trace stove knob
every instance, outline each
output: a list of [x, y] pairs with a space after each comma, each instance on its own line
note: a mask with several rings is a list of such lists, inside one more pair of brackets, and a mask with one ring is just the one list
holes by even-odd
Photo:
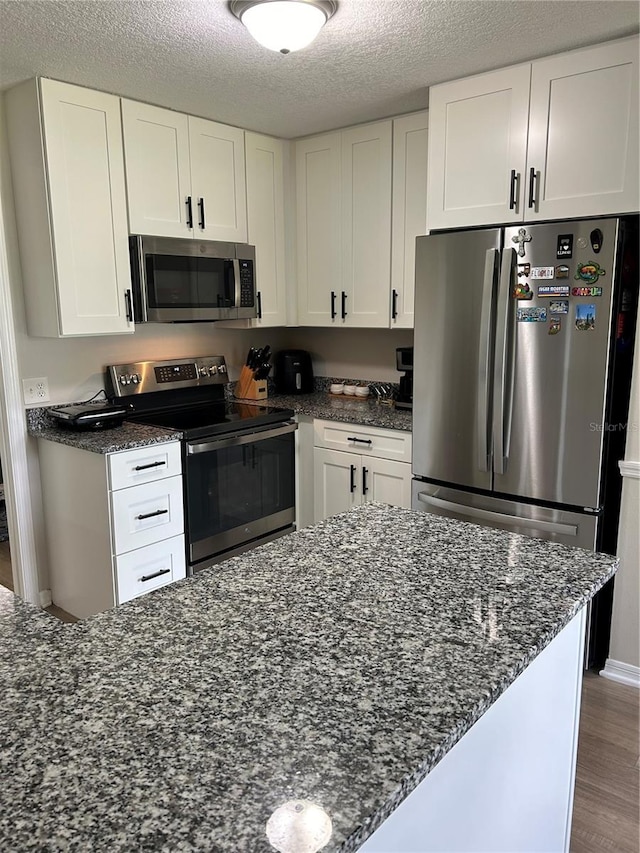
[[226, 365], [224, 364], [222, 364], [218, 366], [218, 373], [219, 373], [223, 374], [227, 372]]
[[125, 385], [127, 384], [126, 377], [123, 373], [119, 378], [120, 384]]
[[199, 368], [199, 372], [200, 376], [204, 377], [208, 376], [208, 371], [206, 367], [204, 366]]
[[209, 375], [214, 376], [218, 373], [218, 369], [216, 365], [213, 365], [209, 367]]
[[140, 380], [140, 378], [138, 374], [132, 374], [131, 376], [131, 380], [133, 383], [134, 384], [138, 384]]

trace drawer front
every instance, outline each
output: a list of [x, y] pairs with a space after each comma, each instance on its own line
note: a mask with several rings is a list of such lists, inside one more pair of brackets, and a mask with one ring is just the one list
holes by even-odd
[[183, 514], [182, 477], [177, 476], [154, 483], [150, 483], [111, 493], [111, 500], [113, 531], [113, 554], [121, 554], [184, 533]]
[[113, 491], [181, 474], [181, 463], [180, 442], [171, 442], [108, 454], [109, 488]]
[[314, 423], [314, 446], [352, 452], [365, 456], [373, 456], [396, 461], [411, 462], [411, 433], [398, 430], [389, 430], [317, 419]]
[[185, 544], [183, 534], [116, 557], [114, 561], [118, 604], [131, 600], [182, 578], [186, 577]]

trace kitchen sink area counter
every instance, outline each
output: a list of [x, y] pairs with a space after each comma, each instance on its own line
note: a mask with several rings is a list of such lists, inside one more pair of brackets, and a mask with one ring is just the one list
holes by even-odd
[[[576, 622], [575, 617], [616, 569], [615, 558], [427, 514], [371, 503], [351, 510], [80, 623], [64, 625], [5, 594], [0, 599], [4, 742], [1, 774], [10, 781], [0, 793], [0, 848], [17, 850], [192, 851], [247, 853], [322, 849], [326, 853], [374, 850], [378, 827], [467, 740]], [[283, 835], [273, 814], [282, 807], [289, 816], [323, 809], [322, 843], [297, 847], [270, 840]], [[475, 766], [476, 774], [481, 782], [486, 768]]]

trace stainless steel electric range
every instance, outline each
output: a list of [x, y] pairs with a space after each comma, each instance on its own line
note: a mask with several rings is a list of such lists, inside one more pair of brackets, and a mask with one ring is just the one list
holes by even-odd
[[228, 382], [226, 363], [222, 355], [115, 365], [106, 368], [106, 386], [109, 399], [128, 406], [127, 420], [181, 431], [187, 560], [189, 574], [292, 531], [295, 520], [295, 423], [293, 410], [225, 400], [225, 386]]

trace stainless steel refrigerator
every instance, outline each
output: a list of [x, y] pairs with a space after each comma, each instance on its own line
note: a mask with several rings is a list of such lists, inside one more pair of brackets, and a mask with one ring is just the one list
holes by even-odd
[[591, 549], [615, 551], [621, 483], [617, 462], [624, 455], [638, 292], [638, 220], [635, 216], [438, 233], [416, 239], [412, 507]]

